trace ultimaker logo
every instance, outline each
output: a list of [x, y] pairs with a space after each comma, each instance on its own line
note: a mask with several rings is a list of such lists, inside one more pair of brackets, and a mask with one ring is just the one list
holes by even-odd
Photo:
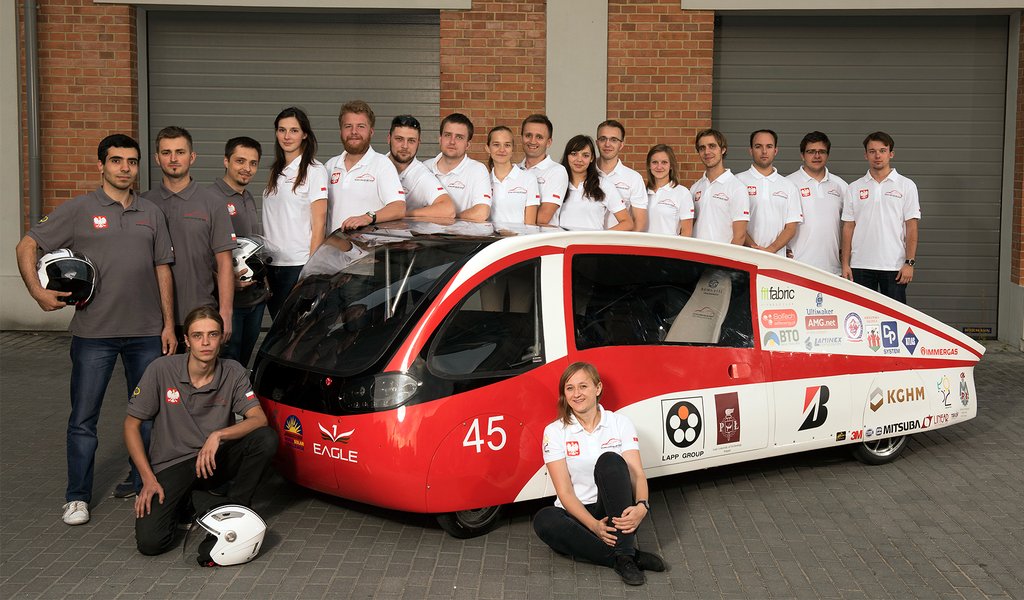
[[809, 386], [805, 393], [805, 400], [803, 408], [803, 413], [807, 415], [798, 430], [802, 431], [819, 427], [826, 422], [828, 414], [828, 410], [826, 406], [830, 394], [828, 386]]
[[761, 287], [760, 292], [761, 300], [793, 300], [795, 297], [795, 290], [791, 288], [773, 287]]

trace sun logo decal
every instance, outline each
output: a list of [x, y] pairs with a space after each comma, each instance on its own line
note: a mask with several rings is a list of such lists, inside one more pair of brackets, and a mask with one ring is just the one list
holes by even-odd
[[301, 422], [295, 415], [291, 415], [286, 418], [283, 427], [284, 441], [290, 446], [298, 450], [304, 450], [303, 431]]

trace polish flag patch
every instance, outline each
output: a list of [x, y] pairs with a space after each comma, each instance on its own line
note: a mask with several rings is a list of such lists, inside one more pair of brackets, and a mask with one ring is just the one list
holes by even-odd
[[331, 176], [331, 184], [337, 184], [340, 180], [340, 172], [336, 171], [334, 171]]
[[167, 388], [165, 396], [166, 402], [170, 404], [180, 404], [180, 393], [178, 389], [173, 387], [171, 388]]
[[580, 456], [580, 449], [579, 442], [575, 441], [566, 441], [566, 452], [567, 456]]
[[801, 197], [809, 197], [811, 196], [811, 192], [809, 188], [801, 188], [800, 191]]
[[859, 189], [859, 199], [864, 200], [868, 199], [869, 195], [869, 190], [865, 189], [861, 189], [860, 191]]
[[747, 191], [749, 196], [756, 196], [757, 194], [757, 187], [752, 185], [748, 185], [747, 187]]
[[232, 203], [228, 203], [227, 205], [227, 209], [230, 216], [235, 216], [237, 215], [237, 211], [236, 206]]
[[108, 220], [106, 216], [99, 215], [101, 216], [93, 216], [93, 224], [95, 229], [103, 229], [108, 227]]

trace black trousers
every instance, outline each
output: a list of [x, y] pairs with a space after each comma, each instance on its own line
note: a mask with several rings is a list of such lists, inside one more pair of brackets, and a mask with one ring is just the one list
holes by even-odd
[[[616, 557], [620, 555], [635, 555], [636, 549], [635, 531], [629, 535], [616, 530], [617, 541], [614, 547], [606, 544], [585, 526], [563, 509], [555, 506], [542, 508], [535, 516], [533, 522], [534, 529], [538, 536], [556, 552], [575, 558], [610, 567], [614, 565]], [[598, 489], [597, 503], [584, 505], [594, 518], [617, 517], [628, 507], [634, 503], [631, 481], [627, 464], [621, 456], [613, 452], [606, 452], [600, 456], [595, 466], [594, 476]], [[612, 526], [610, 518], [608, 524]]]
[[884, 271], [865, 269], [855, 269], [852, 270], [854, 282], [868, 288], [879, 292], [902, 303], [906, 304], [906, 292], [907, 284], [900, 284], [895, 281], [900, 271]]
[[[161, 470], [156, 475], [166, 497], [161, 505], [157, 496], [152, 499], [150, 513], [136, 520], [136, 540], [139, 551], [146, 555], [158, 555], [173, 548], [179, 509], [191, 500], [197, 515], [202, 515], [220, 504], [238, 504], [250, 506], [252, 498], [278, 446], [277, 435], [270, 427], [264, 426], [253, 431], [243, 438], [223, 443], [215, 458], [217, 466], [213, 477], [205, 480], [196, 476], [196, 457]], [[223, 498], [218, 498], [205, 491], [228, 483], [227, 495]]]

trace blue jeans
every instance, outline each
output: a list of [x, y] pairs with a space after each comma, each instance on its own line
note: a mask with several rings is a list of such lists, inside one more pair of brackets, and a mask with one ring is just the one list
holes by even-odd
[[94, 473], [95, 453], [98, 444], [97, 425], [103, 400], [117, 357], [121, 356], [127, 383], [127, 391], [130, 396], [150, 363], [163, 353], [160, 336], [109, 338], [85, 338], [73, 336], [70, 351], [72, 366], [70, 389], [71, 401], [71, 412], [68, 423], [67, 438], [68, 483], [65, 497], [67, 502], [74, 501], [91, 502]]
[[900, 271], [885, 271], [853, 268], [852, 271], [854, 282], [868, 288], [879, 292], [904, 304], [907, 304], [906, 295], [907, 284], [900, 284], [895, 281]]
[[234, 307], [232, 321], [232, 335], [223, 349], [222, 356], [238, 361], [244, 366], [248, 367], [249, 362], [260, 333], [264, 313], [266, 306], [265, 301], [250, 307]]
[[276, 319], [278, 313], [291, 291], [297, 282], [303, 266], [268, 266], [268, 273], [267, 278], [269, 287], [271, 292], [271, 296], [267, 303], [268, 310], [272, 319]]

